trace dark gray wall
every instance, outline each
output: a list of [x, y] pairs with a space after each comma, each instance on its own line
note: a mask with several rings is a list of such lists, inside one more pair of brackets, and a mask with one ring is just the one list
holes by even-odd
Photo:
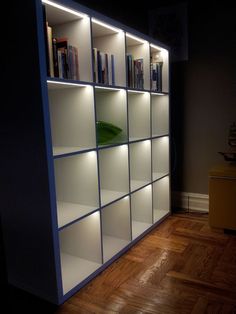
[[235, 15], [236, 11], [233, 7], [216, 5], [209, 8], [191, 2], [189, 6], [189, 56], [188, 61], [172, 64], [172, 134], [175, 141], [177, 154], [173, 154], [172, 162], [176, 161], [176, 166], [173, 170], [173, 190], [198, 193], [208, 193], [208, 174], [209, 168], [218, 163], [223, 162], [223, 157], [217, 153], [229, 149], [227, 140], [229, 125], [236, 120], [236, 26]]

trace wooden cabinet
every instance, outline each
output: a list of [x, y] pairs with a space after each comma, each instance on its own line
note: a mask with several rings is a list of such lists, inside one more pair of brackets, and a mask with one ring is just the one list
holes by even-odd
[[209, 222], [211, 227], [219, 228], [236, 230], [236, 165], [232, 164], [224, 164], [213, 167], [209, 172]]

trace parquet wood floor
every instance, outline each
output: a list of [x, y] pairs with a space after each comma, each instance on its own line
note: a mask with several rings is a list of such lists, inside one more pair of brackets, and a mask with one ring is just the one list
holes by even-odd
[[[51, 309], [52, 313], [60, 314], [93, 313], [100, 314], [127, 313], [159, 313], [163, 314], [182, 313], [200, 314], [205, 313], [236, 313], [236, 235], [212, 230], [208, 227], [208, 216], [204, 214], [173, 214], [114, 263], [60, 307]], [[50, 313], [45, 308], [44, 313]]]

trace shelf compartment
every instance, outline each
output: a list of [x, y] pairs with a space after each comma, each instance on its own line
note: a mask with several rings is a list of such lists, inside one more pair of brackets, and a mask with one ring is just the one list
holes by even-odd
[[131, 200], [132, 232], [132, 239], [136, 238], [140, 235], [146, 230], [150, 227], [151, 227], [153, 218], [152, 217], [152, 187], [153, 186], [149, 185], [136, 192], [131, 194]]
[[[90, 18], [86, 15], [72, 9], [70, 13], [61, 7], [60, 8], [50, 4], [45, 3], [46, 19], [49, 25], [52, 29], [52, 38], [61, 39], [67, 39], [66, 53], [67, 63], [70, 68], [70, 77], [63, 77], [67, 78], [85, 81], [92, 82], [92, 71], [91, 48], [91, 39], [90, 22]], [[73, 46], [77, 50], [76, 54], [74, 48], [73, 51], [69, 49], [69, 46]], [[78, 76], [75, 72], [76, 64], [78, 64]], [[53, 54], [52, 48], [50, 48], [51, 53]], [[53, 77], [55, 75], [50, 75]], [[73, 67], [71, 66], [73, 63]], [[57, 50], [56, 53], [57, 56]]]
[[126, 91], [122, 89], [112, 90], [114, 89], [100, 88], [95, 88], [96, 117], [97, 144], [100, 146], [116, 144], [127, 142], [127, 98]]
[[145, 92], [143, 93], [136, 93], [132, 91], [128, 91], [128, 105], [129, 127], [129, 140], [132, 141], [139, 139], [150, 138], [150, 93]]
[[147, 141], [143, 141], [135, 143], [130, 144], [129, 149], [130, 147], [130, 181], [131, 179], [130, 185], [131, 191], [133, 191], [151, 182], [152, 178], [151, 173], [151, 141], [149, 140], [145, 140]]
[[152, 118], [152, 136], [159, 136], [169, 134], [169, 96], [167, 95], [162, 95], [164, 96], [158, 95], [153, 95], [152, 93], [151, 98]]
[[[93, 50], [94, 82], [98, 83], [102, 83], [107, 85], [126, 86], [125, 67], [125, 41], [124, 32], [117, 28], [111, 26], [96, 19], [92, 18], [92, 38]], [[111, 62], [113, 57], [113, 63]]]
[[74, 156], [66, 157], [54, 160], [57, 202], [58, 220], [58, 227], [60, 228], [76, 219], [77, 219], [93, 211], [99, 207], [99, 194], [98, 189], [97, 166], [97, 155], [95, 151], [89, 152]]
[[100, 185], [101, 205], [103, 206], [129, 193], [129, 187], [128, 164], [128, 145], [122, 145], [116, 147], [103, 149], [99, 150], [99, 163], [100, 181]]
[[167, 176], [153, 183], [153, 215], [154, 223], [158, 221], [170, 212], [170, 191], [169, 176]]
[[104, 262], [108, 261], [111, 258], [126, 246], [130, 243], [131, 239], [130, 220], [130, 204], [129, 197], [127, 196], [122, 199], [110, 205], [103, 208], [101, 214], [102, 212], [102, 236], [103, 248]]
[[159, 92], [166, 92], [166, 94], [169, 90], [169, 55], [168, 50], [165, 49], [155, 45], [151, 44], [150, 46], [151, 58], [150, 63], [151, 69], [150, 67], [151, 77], [151, 90]]
[[[150, 49], [149, 45], [147, 41], [132, 35], [126, 32], [126, 53], [127, 75], [127, 86], [131, 88], [145, 89], [148, 90], [150, 89]], [[135, 60], [142, 60], [136, 65], [138, 66], [134, 65]], [[138, 79], [135, 75], [135, 71], [138, 71]]]
[[100, 213], [96, 212], [60, 231], [59, 235], [60, 239], [61, 266], [62, 274], [63, 293], [65, 294], [85, 279], [102, 265], [101, 242]]
[[96, 142], [94, 104], [93, 88], [90, 86], [72, 86], [48, 82], [49, 107], [50, 111], [51, 129], [53, 148], [53, 154], [54, 156], [95, 148], [96, 146]]
[[153, 181], [158, 179], [168, 174], [169, 172], [169, 138], [168, 136], [165, 136], [152, 140], [152, 177]]

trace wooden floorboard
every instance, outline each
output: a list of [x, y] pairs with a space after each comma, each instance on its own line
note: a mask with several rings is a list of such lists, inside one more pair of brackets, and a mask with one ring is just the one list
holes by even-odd
[[[208, 224], [208, 215], [204, 214], [183, 213], [179, 214], [173, 214], [110, 266], [66, 302], [59, 307], [47, 308], [40, 307], [41, 313], [71, 314], [79, 313], [84, 314], [95, 313], [99, 314], [128, 313], [157, 313], [166, 314], [179, 313], [184, 314], [190, 313], [194, 314], [209, 313], [229, 313], [236, 314], [236, 235], [211, 229]], [[27, 304], [24, 311], [27, 312]], [[31, 312], [36, 313], [36, 310]]]

